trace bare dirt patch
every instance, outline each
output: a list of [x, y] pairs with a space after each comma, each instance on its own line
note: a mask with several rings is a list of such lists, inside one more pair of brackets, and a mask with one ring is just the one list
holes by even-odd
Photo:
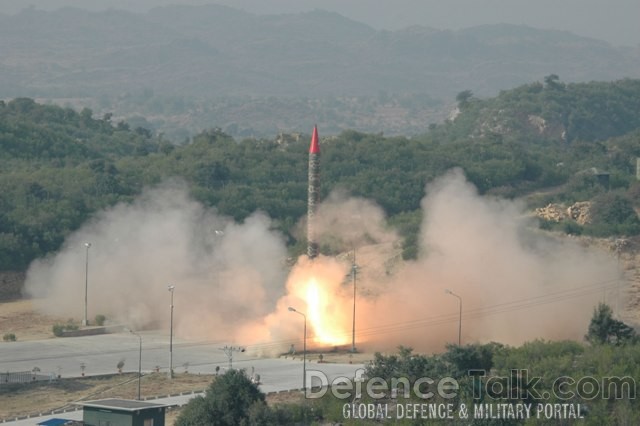
[[28, 299], [0, 303], [0, 334], [13, 333], [18, 340], [40, 340], [54, 337], [52, 331], [53, 325], [57, 323], [66, 323], [68, 319], [44, 315], [36, 312], [33, 301]]
[[304, 402], [304, 397], [302, 391], [289, 391], [287, 392], [283, 392], [273, 393], [266, 395], [265, 399], [268, 405], [289, 404], [298, 404]]
[[[119, 375], [88, 377], [73, 379], [61, 379], [51, 382], [43, 382], [7, 385], [0, 386], [0, 419], [14, 418], [18, 416], [48, 412], [54, 410], [73, 407], [75, 402], [106, 398], [137, 399], [138, 375], [133, 373]], [[153, 373], [142, 376], [141, 381], [141, 398], [154, 397], [193, 391], [199, 392], [205, 390], [214, 379], [214, 375], [177, 374], [172, 381], [165, 374], [159, 373]], [[34, 413], [34, 407], [38, 407], [38, 411]]]
[[[625, 322], [635, 327], [640, 327], [640, 236], [624, 238], [604, 238], [578, 237], [577, 240], [582, 244], [589, 247], [594, 247], [609, 253], [612, 258], [617, 259], [622, 278], [620, 284], [622, 291], [620, 295], [620, 312], [616, 313]], [[606, 296], [605, 302], [615, 309], [617, 308], [617, 295], [615, 291], [611, 291]], [[616, 243], [622, 243], [618, 247]]]

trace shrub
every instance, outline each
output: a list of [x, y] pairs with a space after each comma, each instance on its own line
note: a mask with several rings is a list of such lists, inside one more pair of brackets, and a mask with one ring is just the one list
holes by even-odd
[[65, 324], [61, 324], [57, 323], [53, 325], [52, 329], [53, 333], [56, 337], [62, 337], [65, 331], [79, 330], [78, 329], [78, 325], [71, 323], [71, 319], [69, 322]]
[[453, 368], [454, 377], [463, 377], [468, 374], [472, 370], [479, 370], [490, 371], [494, 364], [493, 358], [495, 354], [501, 351], [504, 346], [494, 342], [486, 344], [472, 344], [461, 346], [450, 344], [446, 345], [447, 351], [442, 355], [443, 360], [450, 363]]
[[3, 340], [6, 341], [12, 341], [12, 342], [17, 340], [17, 339], [14, 333], [6, 333], [5, 335], [4, 333]]
[[103, 326], [105, 322], [106, 318], [104, 315], [100, 314], [99, 314], [95, 316], [95, 324], [98, 326]]
[[63, 334], [65, 329], [63, 324], [54, 324], [52, 328], [53, 334], [57, 337], [61, 337]]
[[575, 222], [568, 220], [563, 223], [562, 227], [565, 233], [569, 235], [581, 235], [583, 232], [583, 227], [579, 224]]
[[594, 198], [591, 210], [591, 214], [594, 222], [599, 222], [613, 224], [623, 223], [629, 216], [634, 216], [636, 215], [630, 200], [622, 194], [618, 193], [609, 192], [600, 195]]

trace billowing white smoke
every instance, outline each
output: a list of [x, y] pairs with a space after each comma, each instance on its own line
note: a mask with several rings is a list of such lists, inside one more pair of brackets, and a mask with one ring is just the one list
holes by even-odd
[[166, 286], [174, 285], [175, 324], [177, 333], [185, 337], [216, 338], [232, 338], [235, 327], [270, 312], [281, 292], [286, 275], [286, 251], [280, 235], [270, 229], [271, 222], [263, 213], [255, 213], [239, 225], [190, 199], [185, 185], [170, 183], [146, 192], [132, 204], [120, 204], [99, 214], [70, 236], [61, 251], [51, 258], [34, 262], [29, 269], [25, 288], [27, 295], [42, 299], [45, 312], [76, 318], [83, 318], [85, 283], [85, 241], [92, 244], [89, 250], [88, 315], [90, 321], [98, 314], [104, 314], [109, 319], [136, 327], [168, 325], [170, 297]]
[[445, 291], [450, 290], [463, 300], [462, 343], [496, 341], [514, 344], [537, 338], [557, 339], [570, 338], [581, 340], [586, 331], [594, 305], [602, 298], [603, 286], [612, 284], [618, 276], [615, 261], [603, 253], [590, 250], [570, 241], [554, 239], [536, 230], [535, 222], [524, 214], [523, 206], [516, 202], [479, 196], [473, 186], [467, 182], [460, 170], [453, 170], [427, 187], [427, 195], [422, 202], [424, 216], [421, 234], [422, 253], [417, 261], [409, 263], [397, 274], [385, 293], [378, 298], [364, 301], [358, 319], [363, 328], [362, 340], [369, 340], [374, 347], [408, 344], [424, 350], [438, 350], [447, 342], [454, 343], [458, 339], [459, 300]]
[[[463, 299], [462, 342], [498, 341], [514, 344], [534, 338], [582, 338], [594, 305], [602, 295], [602, 290], [590, 288], [618, 277], [614, 260], [570, 242], [555, 240], [537, 231], [517, 202], [481, 197], [459, 171], [453, 171], [429, 185], [422, 206], [424, 213], [419, 260], [405, 263], [383, 257], [372, 262], [372, 247], [386, 247], [387, 253], [398, 253], [399, 238], [387, 228], [382, 210], [367, 200], [334, 194], [320, 206], [318, 228], [322, 243], [348, 252], [357, 247], [359, 265], [356, 328], [358, 347], [383, 350], [403, 344], [422, 350], [439, 350], [448, 342], [457, 342], [459, 300], [444, 291], [449, 288]], [[101, 213], [68, 238], [64, 248], [52, 258], [34, 262], [27, 275], [26, 294], [44, 299], [47, 312], [78, 318], [83, 317], [85, 242], [89, 240], [89, 304], [90, 320], [96, 313], [137, 326], [167, 326], [169, 299], [167, 284], [175, 285], [176, 333], [183, 337], [211, 339], [235, 339], [245, 345], [257, 344], [256, 348], [271, 348], [299, 338], [299, 328], [287, 307], [294, 305], [305, 310], [305, 282], [311, 275], [319, 278], [330, 297], [326, 322], [340, 335], [350, 335], [353, 298], [349, 281], [350, 260], [346, 255], [337, 260], [320, 257], [313, 262], [300, 260], [290, 272], [285, 264], [286, 250], [281, 236], [271, 230], [269, 218], [257, 212], [238, 225], [190, 199], [183, 185], [169, 184], [145, 192], [135, 203], [118, 205]]]

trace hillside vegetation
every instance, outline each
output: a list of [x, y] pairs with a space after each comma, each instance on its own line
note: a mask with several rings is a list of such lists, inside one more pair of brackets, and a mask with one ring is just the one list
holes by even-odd
[[[455, 119], [433, 126], [428, 133], [411, 139], [348, 131], [322, 141], [322, 197], [337, 188], [377, 201], [405, 237], [405, 257], [415, 256], [415, 237], [421, 216], [418, 211], [425, 184], [452, 167], [461, 167], [482, 193], [510, 197], [530, 196], [532, 208], [555, 202], [592, 201], [592, 223], [583, 225], [575, 223], [542, 223], [547, 228], [559, 227], [567, 232], [600, 235], [628, 235], [640, 233], [640, 224], [634, 208], [640, 207], [640, 186], [635, 176], [636, 157], [640, 156], [640, 104], [640, 80], [625, 80], [607, 83], [564, 84], [554, 75], [543, 81], [522, 86], [489, 99], [477, 99], [468, 91], [458, 94], [459, 113]], [[30, 99], [20, 98], [0, 104], [0, 270], [23, 270], [35, 258], [57, 250], [66, 236], [101, 208], [134, 198], [143, 188], [173, 177], [185, 180], [196, 199], [239, 221], [258, 209], [266, 212], [283, 232], [294, 252], [300, 245], [290, 231], [306, 211], [307, 157], [309, 136], [283, 135], [276, 140], [253, 139], [235, 140], [217, 127], [203, 132], [179, 147], [143, 128], [112, 120], [112, 116], [95, 117], [88, 108], [79, 112], [66, 108], [39, 104]], [[609, 180], [605, 186], [593, 169], [607, 172]]]

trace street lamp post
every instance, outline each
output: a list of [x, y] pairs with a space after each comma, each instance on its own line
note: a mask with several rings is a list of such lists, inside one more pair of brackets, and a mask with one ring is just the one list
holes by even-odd
[[458, 346], [461, 346], [461, 334], [462, 314], [462, 298], [458, 295], [446, 288], [445, 292], [459, 299], [459, 320], [458, 341]]
[[619, 238], [615, 240], [615, 251], [617, 258], [617, 268], [619, 277], [616, 283], [616, 315], [619, 319], [621, 317], [620, 302], [620, 287], [621, 281], [624, 275], [624, 271], [621, 267], [621, 253], [623, 249], [627, 243], [626, 239]]
[[353, 291], [353, 312], [352, 335], [352, 352], [354, 353], [356, 352], [355, 339], [356, 311], [356, 277], [357, 273], [356, 256], [356, 252], [354, 248], [353, 262], [352, 267]]
[[306, 327], [306, 315], [292, 307], [289, 307], [288, 310], [292, 312], [297, 313], [303, 316], [304, 320], [304, 324], [303, 345], [303, 391], [306, 397], [306, 342], [307, 338]]
[[86, 242], [84, 245], [86, 249], [85, 264], [85, 287], [84, 310], [84, 317], [82, 325], [87, 327], [88, 323], [88, 267], [89, 249], [91, 246], [91, 242]]
[[138, 337], [139, 341], [139, 355], [138, 376], [138, 383], [137, 396], [137, 400], [141, 400], [141, 369], [142, 347], [142, 337], [137, 333], [132, 330], [129, 330], [131, 334], [132, 334]]
[[169, 349], [170, 355], [170, 361], [169, 378], [173, 380], [173, 374], [172, 351], [173, 329], [173, 313], [174, 307], [173, 298], [175, 286], [169, 285], [167, 290], [171, 293], [170, 314], [170, 345]]

